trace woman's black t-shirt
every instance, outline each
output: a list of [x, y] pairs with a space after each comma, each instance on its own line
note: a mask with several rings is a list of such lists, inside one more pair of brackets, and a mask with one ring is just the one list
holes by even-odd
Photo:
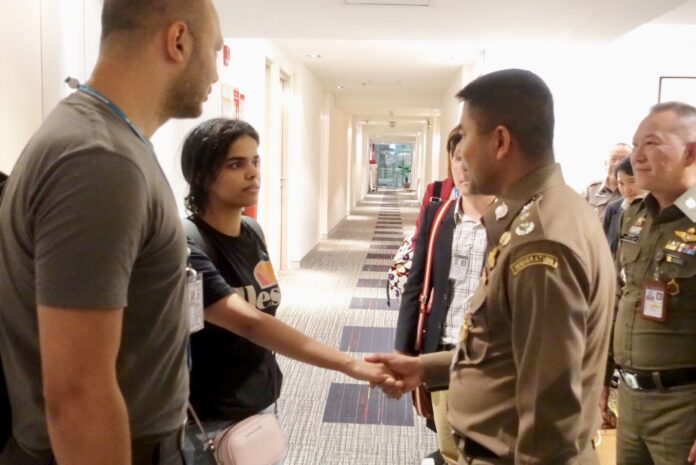
[[[278, 397], [282, 380], [282, 374], [271, 352], [238, 335], [206, 321], [204, 329], [191, 335], [191, 373], [190, 400], [202, 420], [212, 421], [223, 420], [238, 421], [256, 413], [272, 404]], [[198, 218], [193, 217], [201, 234], [206, 239], [207, 245], [197, 244], [189, 238], [188, 242], [191, 253], [189, 258], [191, 266], [203, 276], [204, 308], [235, 292], [262, 312], [274, 315], [280, 303], [280, 290], [263, 240], [247, 222], [254, 221], [246, 218], [242, 223], [240, 236], [233, 237], [222, 234]], [[209, 257], [204, 250], [209, 250], [213, 257]]]

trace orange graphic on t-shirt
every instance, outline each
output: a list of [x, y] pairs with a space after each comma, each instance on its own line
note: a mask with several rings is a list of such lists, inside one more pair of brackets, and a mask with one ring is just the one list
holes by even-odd
[[277, 284], [277, 280], [274, 271], [273, 267], [270, 261], [259, 261], [254, 270], [254, 276], [261, 288], [267, 288], [273, 286]]

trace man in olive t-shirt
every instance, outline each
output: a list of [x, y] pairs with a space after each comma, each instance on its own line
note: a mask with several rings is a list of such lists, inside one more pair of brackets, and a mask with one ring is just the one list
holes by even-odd
[[173, 195], [148, 139], [171, 117], [198, 117], [212, 83], [217, 79], [216, 56], [222, 44], [217, 16], [210, 0], [155, 0], [144, 2], [105, 0], [99, 59], [89, 82], [59, 104], [29, 142], [11, 173], [0, 209], [0, 349], [12, 407], [14, 435], [0, 457], [0, 465], [55, 463], [74, 465], [182, 465], [179, 436], [183, 424], [188, 390], [186, 347], [188, 317], [185, 302], [186, 243]]

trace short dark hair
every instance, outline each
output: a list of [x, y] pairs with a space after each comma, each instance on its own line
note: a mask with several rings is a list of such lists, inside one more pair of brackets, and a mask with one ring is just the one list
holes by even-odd
[[0, 199], [2, 199], [2, 196], [5, 185], [8, 179], [8, 175], [2, 172], [0, 172]]
[[614, 170], [614, 175], [617, 176], [619, 172], [623, 172], [629, 176], [634, 176], [632, 165], [629, 157], [627, 157], [618, 162]]
[[183, 146], [181, 163], [183, 176], [189, 185], [189, 191], [185, 199], [185, 203], [187, 210], [194, 214], [200, 214], [204, 212], [208, 203], [209, 189], [219, 173], [224, 163], [230, 146], [241, 137], [248, 136], [255, 140], [257, 144], [261, 142], [258, 133], [250, 124], [244, 121], [224, 118], [217, 118], [203, 122], [191, 131], [187, 136]]
[[114, 33], [119, 32], [126, 32], [130, 35], [137, 33], [149, 33], [169, 23], [178, 19], [186, 21], [193, 34], [197, 36], [202, 26], [205, 9], [201, 0], [104, 0], [101, 19], [102, 26], [101, 37], [102, 43]]
[[484, 133], [491, 131], [500, 125], [506, 127], [514, 137], [524, 155], [530, 157], [553, 156], [554, 114], [553, 97], [548, 87], [540, 77], [530, 71], [518, 69], [507, 69], [483, 75], [471, 82], [458, 93], [457, 97], [465, 102], [480, 131]]
[[650, 114], [669, 111], [675, 113], [679, 119], [680, 128], [679, 129], [680, 136], [687, 142], [693, 142], [696, 137], [696, 108], [693, 106], [682, 102], [674, 101], [659, 103], [651, 107]]
[[462, 137], [459, 125], [450, 131], [448, 138], [446, 148], [447, 146], [447, 154], [451, 157], [457, 145], [461, 141]]

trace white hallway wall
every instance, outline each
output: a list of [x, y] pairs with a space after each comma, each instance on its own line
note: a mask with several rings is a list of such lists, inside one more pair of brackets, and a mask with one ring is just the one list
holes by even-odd
[[[331, 150], [328, 167], [337, 174], [337, 182], [330, 182], [328, 191], [320, 192], [320, 117], [324, 92], [319, 82], [303, 65], [291, 62], [269, 40], [228, 40], [232, 50], [232, 61], [229, 67], [224, 67], [220, 56], [220, 81], [214, 85], [201, 117], [194, 120], [173, 120], [162, 127], [153, 138], [160, 163], [171, 184], [182, 214], [186, 185], [180, 170], [180, 151], [185, 135], [202, 120], [222, 115], [222, 84], [226, 83], [238, 88], [246, 95], [245, 118], [259, 131], [262, 142], [260, 153], [264, 155], [266, 136], [266, 63], [270, 60], [290, 75], [291, 91], [288, 140], [288, 189], [289, 209], [287, 262], [296, 265], [319, 240], [321, 230], [335, 226], [345, 214], [347, 204], [347, 117], [332, 104], [329, 146]], [[10, 172], [25, 144], [53, 107], [72, 91], [62, 82], [67, 75], [86, 81], [96, 61], [100, 30], [98, 26], [102, 0], [24, 0], [3, 5], [3, 13], [0, 17], [0, 103], [0, 171]], [[271, 225], [279, 207], [273, 197], [278, 191], [272, 181], [278, 178], [277, 166], [268, 166], [273, 157], [263, 157], [268, 159], [263, 167], [273, 175], [262, 187], [258, 216], [264, 226]], [[319, 208], [322, 204], [331, 211], [320, 215]], [[325, 225], [320, 225], [320, 217], [324, 217]]]
[[548, 83], [554, 96], [556, 113], [555, 152], [557, 160], [561, 163], [566, 181], [578, 191], [592, 180], [601, 178], [604, 171], [603, 164], [609, 147], [617, 142], [631, 143], [636, 128], [651, 106], [657, 102], [659, 76], [696, 76], [696, 62], [688, 57], [696, 55], [696, 26], [668, 26], [648, 25], [637, 29], [614, 43], [598, 46], [551, 46], [492, 48], [486, 50], [484, 72], [511, 67], [527, 68], [537, 73]]

